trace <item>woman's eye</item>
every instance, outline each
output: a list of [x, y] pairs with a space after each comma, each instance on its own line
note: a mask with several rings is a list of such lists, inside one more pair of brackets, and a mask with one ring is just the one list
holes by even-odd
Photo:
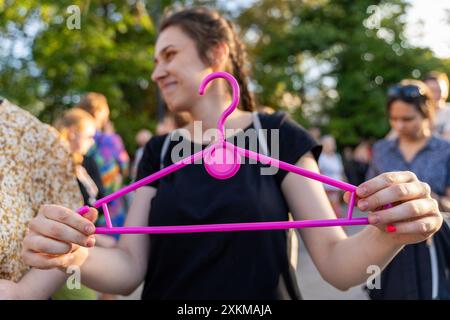
[[175, 53], [176, 52], [167, 52], [166, 55], [166, 60], [170, 60], [174, 57]]

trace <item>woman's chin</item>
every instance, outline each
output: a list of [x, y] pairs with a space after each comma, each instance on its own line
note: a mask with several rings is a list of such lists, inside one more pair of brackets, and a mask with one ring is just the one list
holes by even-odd
[[184, 112], [189, 111], [189, 108], [184, 104], [174, 102], [176, 101], [172, 101], [170, 102], [166, 102], [168, 110], [173, 113]]

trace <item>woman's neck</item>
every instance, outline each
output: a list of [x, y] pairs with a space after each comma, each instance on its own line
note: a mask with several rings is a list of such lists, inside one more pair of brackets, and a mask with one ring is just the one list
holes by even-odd
[[408, 163], [412, 161], [420, 151], [424, 148], [431, 136], [431, 134], [421, 134], [421, 135], [415, 138], [403, 137], [399, 137], [399, 148], [404, 158]]
[[415, 146], [419, 148], [420, 148], [427, 143], [427, 142], [431, 137], [431, 132], [429, 131], [420, 132], [417, 136], [413, 137], [400, 136], [399, 139], [399, 144], [401, 145], [414, 147]]
[[[191, 108], [190, 114], [191, 114], [192, 121], [201, 122], [203, 129], [206, 130], [210, 129], [217, 128], [217, 124], [222, 114], [227, 108], [231, 103], [231, 99], [225, 95], [215, 94], [211, 94], [205, 97], [200, 97], [197, 104]], [[234, 115], [234, 111], [229, 117], [230, 118]]]
[[[198, 126], [200, 121], [201, 128], [203, 132], [210, 129], [217, 129], [218, 122], [223, 113], [232, 103], [231, 96], [225, 92], [218, 92], [218, 90], [210, 90], [210, 92], [207, 91], [206, 95], [198, 98], [196, 105], [191, 108], [190, 113], [192, 122], [187, 125], [186, 129], [192, 132], [194, 128], [194, 121], [196, 126]], [[243, 115], [246, 113], [236, 108], [226, 119], [225, 128], [234, 129], [244, 128], [251, 124], [251, 115], [246, 117]]]

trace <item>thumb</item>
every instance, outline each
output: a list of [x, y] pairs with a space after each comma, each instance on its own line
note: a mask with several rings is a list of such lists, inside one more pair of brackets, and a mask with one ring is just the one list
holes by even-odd
[[[351, 194], [351, 192], [347, 191], [346, 191], [343, 196], [343, 199], [346, 204], [348, 204], [350, 200]], [[357, 196], [355, 200], [359, 199], [358, 198]]]
[[[343, 196], [343, 199], [346, 204], [349, 204], [351, 196], [351, 192], [347, 191], [346, 191]], [[357, 195], [355, 198], [355, 206], [357, 202], [360, 199]]]
[[350, 196], [350, 192], [348, 191], [346, 191], [343, 196], [343, 199], [346, 204], [350, 203], [349, 202]]

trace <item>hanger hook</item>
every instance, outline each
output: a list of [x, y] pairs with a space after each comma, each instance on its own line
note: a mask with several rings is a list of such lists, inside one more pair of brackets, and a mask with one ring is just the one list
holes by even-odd
[[226, 119], [236, 108], [239, 103], [240, 89], [237, 80], [230, 74], [226, 72], [214, 72], [204, 78], [199, 88], [199, 95], [203, 95], [206, 87], [211, 81], [217, 78], [223, 78], [227, 80], [232, 87], [233, 95], [232, 103], [230, 105], [222, 114], [218, 122], [218, 129], [221, 136], [219, 137], [221, 141], [225, 141], [224, 124]]

